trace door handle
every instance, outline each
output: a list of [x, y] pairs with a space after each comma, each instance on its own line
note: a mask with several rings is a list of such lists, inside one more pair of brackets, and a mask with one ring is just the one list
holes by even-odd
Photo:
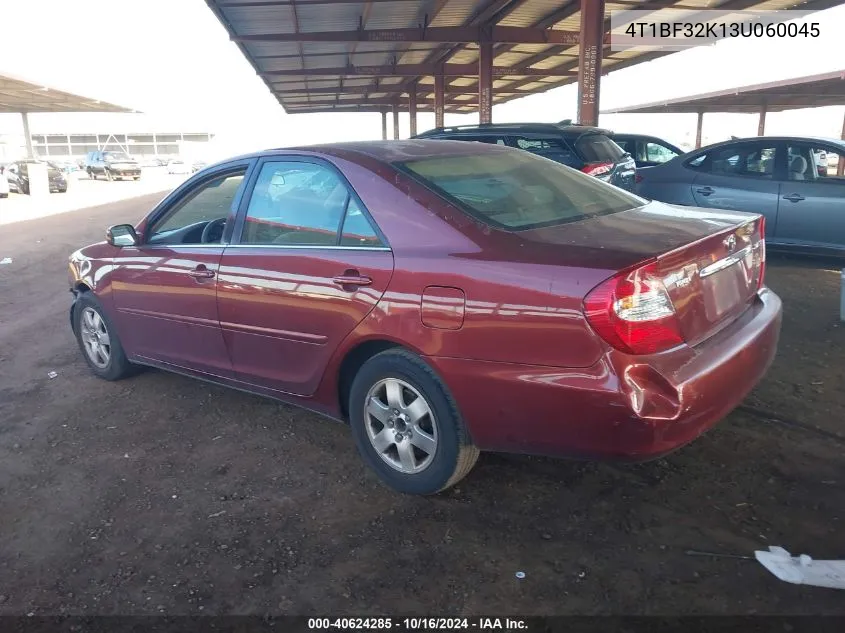
[[800, 195], [801, 194], [793, 193], [782, 197], [784, 198], [784, 199], [794, 203], [805, 200], [805, 197]]
[[333, 282], [341, 287], [352, 286], [370, 286], [374, 281], [369, 277], [361, 274], [356, 270], [347, 270], [344, 274], [334, 277]]
[[196, 279], [207, 279], [215, 277], [215, 272], [201, 265], [192, 270], [188, 274]]
[[705, 196], [707, 196], [711, 195], [714, 191], [714, 189], [708, 186], [705, 187], [698, 188], [697, 187], [696, 192]]

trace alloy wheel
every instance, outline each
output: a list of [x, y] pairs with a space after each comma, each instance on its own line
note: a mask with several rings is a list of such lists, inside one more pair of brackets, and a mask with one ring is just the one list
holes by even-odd
[[80, 323], [80, 333], [88, 359], [97, 367], [103, 369], [108, 366], [111, 356], [111, 344], [109, 334], [104, 320], [96, 310], [90, 307], [84, 307]]
[[426, 469], [431, 463], [436, 452], [438, 439], [437, 423], [431, 407], [419, 391], [405, 381], [395, 378], [385, 378], [372, 386], [366, 397], [364, 416], [366, 432], [373, 447], [382, 460], [394, 469], [405, 474], [416, 474]]

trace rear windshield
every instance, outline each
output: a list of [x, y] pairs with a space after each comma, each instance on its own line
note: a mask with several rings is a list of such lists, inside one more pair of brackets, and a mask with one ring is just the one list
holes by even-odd
[[496, 227], [511, 230], [520, 230], [571, 222], [594, 216], [610, 214], [642, 206], [646, 201], [585, 174], [527, 152], [513, 150], [481, 154], [440, 157], [402, 162], [395, 165], [481, 221]]
[[575, 144], [576, 149], [584, 161], [590, 163], [609, 162], [615, 162], [621, 158], [625, 153], [612, 139], [605, 135], [600, 133], [587, 133], [579, 138]]

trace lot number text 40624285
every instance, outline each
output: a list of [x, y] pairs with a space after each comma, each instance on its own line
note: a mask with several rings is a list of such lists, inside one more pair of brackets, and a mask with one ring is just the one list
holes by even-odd
[[403, 618], [379, 617], [377, 618], [309, 618], [307, 627], [311, 630], [349, 631], [362, 630], [433, 631], [460, 630], [477, 630], [481, 631], [490, 630], [527, 630], [527, 623], [521, 618], [502, 618], [490, 617], [468, 618], [417, 617]]

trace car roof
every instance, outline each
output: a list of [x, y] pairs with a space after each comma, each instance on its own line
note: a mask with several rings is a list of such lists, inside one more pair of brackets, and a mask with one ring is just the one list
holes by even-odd
[[755, 136], [728, 140], [716, 143], [700, 148], [702, 150], [718, 147], [729, 146], [735, 144], [743, 144], [753, 142], [770, 142], [774, 143], [791, 142], [798, 142], [811, 143], [820, 142], [837, 145], [841, 147], [845, 147], [845, 141], [839, 139], [823, 137], [805, 136]]
[[610, 134], [609, 130], [593, 126], [584, 126], [567, 122], [560, 123], [499, 123], [453, 126], [433, 129], [419, 134], [414, 138], [423, 138], [443, 134], [459, 134], [463, 133], [482, 134], [489, 132], [502, 133], [523, 133], [566, 134], [579, 134], [587, 132]]
[[416, 139], [402, 140], [346, 142], [308, 145], [285, 148], [275, 148], [229, 158], [216, 164], [222, 164], [271, 156], [285, 155], [287, 153], [340, 156], [346, 157], [352, 154], [357, 154], [388, 163], [399, 162], [417, 159], [451, 156], [461, 156], [486, 153], [521, 151], [513, 148], [500, 145], [484, 143], [469, 143], [465, 141], [450, 140]]

